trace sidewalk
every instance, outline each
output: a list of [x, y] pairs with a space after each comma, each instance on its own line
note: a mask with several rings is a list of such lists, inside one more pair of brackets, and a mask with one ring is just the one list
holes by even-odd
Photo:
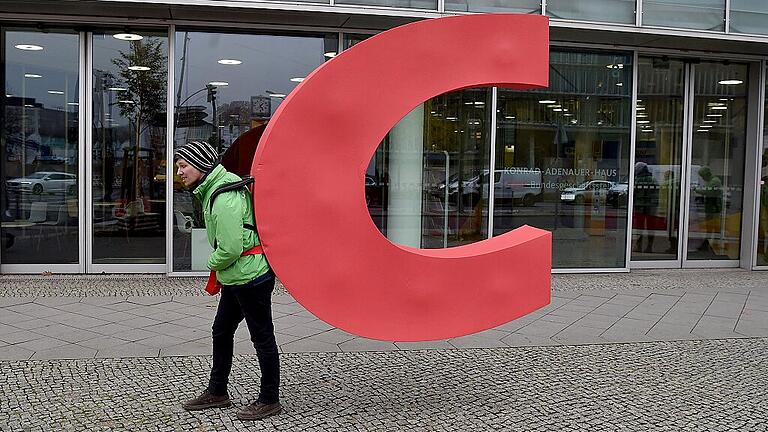
[[243, 423], [234, 420], [235, 409], [248, 403], [258, 385], [258, 365], [244, 325], [236, 335], [236, 357], [230, 390], [235, 407], [192, 414], [182, 411], [177, 403], [201, 389], [210, 367], [210, 330], [217, 299], [202, 293], [203, 278], [170, 279], [156, 276], [0, 276], [0, 389], [0, 430], [433, 430], [444, 431], [467, 430], [767, 430], [768, 378], [763, 365], [768, 346], [768, 273], [736, 270], [667, 270], [595, 275], [553, 275], [552, 305], [520, 319], [476, 335], [428, 343], [386, 343], [356, 337], [317, 320], [279, 286], [273, 298], [276, 332], [282, 353], [284, 414], [263, 422]]

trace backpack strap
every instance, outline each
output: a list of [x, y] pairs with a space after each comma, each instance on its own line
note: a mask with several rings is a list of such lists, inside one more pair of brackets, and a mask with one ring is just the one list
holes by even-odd
[[[209, 201], [209, 211], [212, 212], [215, 199], [221, 194], [226, 192], [239, 190], [244, 188], [250, 193], [250, 186], [255, 182], [252, 176], [245, 176], [242, 180], [222, 185], [215, 190], [212, 194]], [[254, 220], [253, 224], [243, 224], [243, 228], [249, 229], [256, 232], [255, 217], [255, 211], [253, 215]], [[216, 240], [214, 240], [214, 248], [216, 248]]]

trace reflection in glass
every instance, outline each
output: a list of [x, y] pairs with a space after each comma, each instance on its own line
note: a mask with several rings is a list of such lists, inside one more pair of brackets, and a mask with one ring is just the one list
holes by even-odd
[[724, 31], [725, 9], [725, 0], [643, 0], [642, 26], [655, 26], [720, 31]]
[[[634, 181], [632, 252], [631, 259], [635, 261], [652, 260], [678, 260], [678, 249], [683, 135], [684, 62], [675, 59], [641, 57], [639, 61], [636, 142]], [[620, 199], [627, 200], [627, 183], [623, 182]]]
[[[757, 265], [765, 266], [768, 265], [768, 115], [766, 115], [764, 121], [763, 140], [761, 172], [759, 184], [759, 223], [757, 245]], [[765, 112], [768, 113], [768, 82], [766, 82]]]
[[343, 48], [345, 50], [370, 37], [374, 34], [356, 34], [344, 33], [343, 38]]
[[768, 4], [765, 0], [730, 0], [730, 21], [729, 28], [730, 32], [739, 33], [764, 34], [768, 34]]
[[393, 128], [376, 151], [366, 174], [366, 199], [372, 219], [381, 232], [395, 243], [422, 248], [441, 248], [471, 243], [487, 238], [488, 180], [489, 153], [488, 124], [491, 91], [487, 89], [467, 89], [437, 96], [418, 106]]
[[499, 90], [497, 111], [496, 168], [494, 175], [494, 213], [493, 234], [498, 235], [526, 224], [553, 232], [553, 268], [600, 268], [623, 267], [625, 263], [627, 214], [626, 190], [630, 146], [632, 65], [630, 54], [553, 51], [550, 55], [550, 88], [540, 91]]
[[335, 4], [359, 5], [370, 6], [399, 7], [397, 8], [410, 8], [436, 10], [437, 8], [437, 0], [336, 0]]
[[519, 13], [524, 13], [541, 14], [541, 0], [518, 0], [511, 2], [500, 0], [445, 0], [445, 11], [451, 11], [474, 12], [496, 12]]
[[[315, 68], [336, 55], [338, 50], [338, 36], [334, 34], [277, 35], [255, 34], [238, 34], [180, 31], [176, 33], [175, 99], [176, 112], [175, 116], [174, 149], [192, 140], [207, 140], [223, 153], [238, 140], [258, 140], [266, 125], [285, 97]], [[173, 192], [174, 206], [173, 223], [174, 271], [204, 270], [207, 257], [210, 252], [200, 210], [196, 208], [191, 192], [184, 187], [179, 177], [174, 175]], [[297, 167], [296, 173], [300, 176], [301, 170]]]
[[636, 0], [594, 0], [584, 1], [562, 0], [547, 0], [546, 7], [546, 12], [548, 16], [559, 19], [591, 21], [630, 24], [635, 24], [636, 20], [635, 18]]
[[737, 64], [703, 63], [695, 67], [692, 156], [690, 169], [688, 255], [688, 260], [739, 260], [744, 175], [747, 105], [747, 66]]
[[4, 60], [5, 92], [2, 96], [2, 186], [0, 193], [2, 216], [1, 236], [3, 264], [61, 264], [79, 262], [78, 157], [78, 87], [79, 39], [76, 33], [44, 32], [17, 30], [7, 30], [2, 32], [4, 43]]
[[167, 157], [166, 138], [166, 92], [168, 52], [166, 34], [134, 31], [138, 36], [126, 39], [115, 32], [93, 34], [93, 118], [92, 167], [93, 243], [92, 260], [94, 264], [165, 263], [165, 173]]

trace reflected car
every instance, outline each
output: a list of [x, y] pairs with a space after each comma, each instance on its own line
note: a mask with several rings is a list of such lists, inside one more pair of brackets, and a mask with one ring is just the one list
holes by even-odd
[[620, 183], [616, 184], [608, 190], [606, 198], [606, 204], [614, 208], [626, 207], [628, 202], [628, 193], [629, 185], [626, 183]]
[[614, 182], [603, 180], [593, 180], [591, 181], [587, 181], [576, 187], [567, 188], [562, 191], [560, 199], [563, 203], [579, 205], [585, 204], [593, 202], [595, 197], [599, 195], [606, 195], [608, 190], [614, 186]]
[[41, 171], [36, 172], [24, 177], [7, 180], [8, 190], [14, 192], [30, 192], [37, 195], [45, 193], [65, 193], [71, 195], [77, 195], [77, 176], [72, 174], [60, 172]]

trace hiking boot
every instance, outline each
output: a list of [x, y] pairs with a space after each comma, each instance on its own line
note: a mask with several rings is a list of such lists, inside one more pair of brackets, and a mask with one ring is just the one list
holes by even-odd
[[282, 407], [280, 403], [267, 404], [257, 401], [239, 410], [236, 414], [237, 419], [242, 420], [260, 420], [270, 416], [278, 414], [282, 411]]
[[188, 411], [194, 411], [212, 408], [221, 408], [230, 406], [231, 402], [227, 394], [218, 396], [212, 394], [206, 389], [202, 394], [195, 398], [186, 401], [182, 403], [182, 408]]

